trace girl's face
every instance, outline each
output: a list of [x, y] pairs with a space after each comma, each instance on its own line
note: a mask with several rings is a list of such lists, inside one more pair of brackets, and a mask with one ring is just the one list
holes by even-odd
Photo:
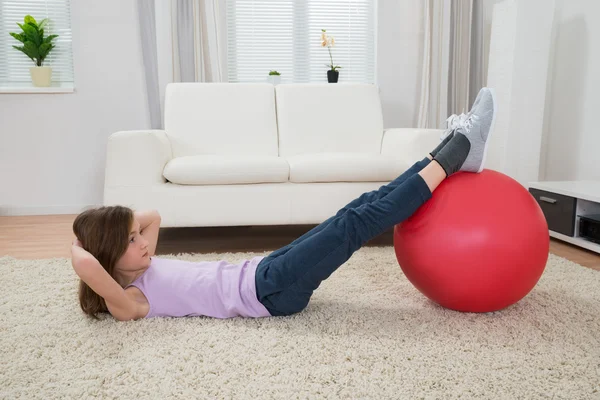
[[125, 253], [116, 263], [115, 268], [123, 272], [130, 271], [135, 271], [141, 268], [147, 268], [150, 264], [150, 258], [148, 246], [149, 242], [140, 234], [140, 225], [138, 221], [134, 219], [132, 230], [129, 235], [128, 242], [128, 247]]

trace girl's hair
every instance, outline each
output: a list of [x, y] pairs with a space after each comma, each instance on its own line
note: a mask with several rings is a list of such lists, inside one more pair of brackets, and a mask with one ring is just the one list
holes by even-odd
[[[127, 250], [129, 234], [134, 220], [134, 213], [130, 208], [119, 206], [107, 206], [87, 210], [78, 215], [73, 224], [74, 234], [81, 243], [84, 249], [94, 256], [113, 279], [115, 265]], [[81, 308], [84, 313], [96, 319], [98, 313], [107, 313], [108, 309], [103, 298], [93, 291], [84, 281], [80, 279], [79, 290], [79, 299]]]

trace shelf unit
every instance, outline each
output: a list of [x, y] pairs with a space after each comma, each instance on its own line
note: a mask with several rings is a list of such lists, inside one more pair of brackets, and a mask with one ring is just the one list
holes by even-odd
[[[530, 190], [542, 208], [548, 221], [550, 236], [555, 238], [584, 248], [600, 254], [600, 245], [589, 240], [579, 237], [579, 225], [581, 216], [595, 214], [600, 214], [600, 181], [544, 181], [540, 182], [532, 182], [528, 185]], [[574, 219], [573, 232], [573, 236], [553, 230], [552, 227], [557, 225], [557, 221], [567, 219]], [[563, 208], [558, 211], [551, 214], [547, 211], [550, 204], [558, 206], [562, 202], [568, 202], [571, 200], [574, 204], [574, 210], [563, 204]], [[557, 200], [552, 198], [553, 194], [562, 196]], [[555, 203], [546, 203], [549, 200]], [[539, 198], [544, 196], [544, 200]]]

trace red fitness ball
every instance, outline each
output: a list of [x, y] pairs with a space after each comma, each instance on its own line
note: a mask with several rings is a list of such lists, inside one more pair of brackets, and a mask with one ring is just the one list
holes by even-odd
[[521, 184], [504, 174], [491, 170], [484, 170], [480, 173], [457, 173], [444, 180], [433, 193], [432, 198], [424, 204], [409, 218], [394, 227], [394, 246], [398, 263], [409, 281], [423, 294], [440, 305], [449, 309], [467, 312], [488, 312], [500, 310], [519, 301], [533, 289], [544, 271], [549, 253], [549, 234], [547, 222], [540, 207], [534, 198]]

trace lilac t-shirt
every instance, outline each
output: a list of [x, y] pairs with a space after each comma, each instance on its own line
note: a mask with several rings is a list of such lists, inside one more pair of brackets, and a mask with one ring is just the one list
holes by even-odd
[[255, 280], [255, 273], [258, 263], [265, 257], [257, 257], [235, 264], [225, 261], [193, 262], [152, 257], [150, 266], [144, 273], [133, 282], [125, 287], [136, 286], [146, 297], [150, 306], [149, 312], [145, 318], [164, 316], [180, 317], [185, 316], [205, 316], [219, 318], [227, 318], [239, 316], [246, 317], [263, 317], [272, 316], [257, 298]]

